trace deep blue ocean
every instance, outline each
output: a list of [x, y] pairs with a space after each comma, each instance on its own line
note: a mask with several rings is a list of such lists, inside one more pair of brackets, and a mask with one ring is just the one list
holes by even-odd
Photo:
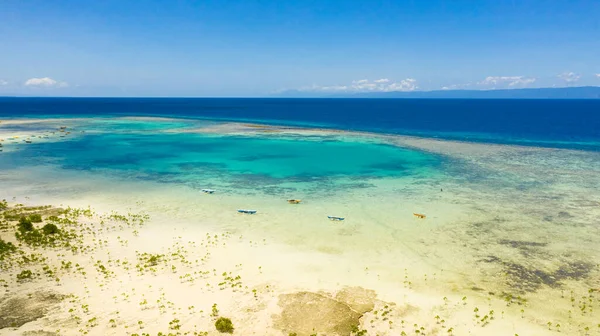
[[284, 125], [297, 125], [435, 137], [483, 142], [516, 144], [594, 150], [600, 150], [600, 100], [523, 100], [509, 99], [499, 100], [477, 99], [311, 99], [227, 98], [7, 98], [0, 98], [0, 118], [31, 117], [68, 117], [155, 116], [254, 122]]

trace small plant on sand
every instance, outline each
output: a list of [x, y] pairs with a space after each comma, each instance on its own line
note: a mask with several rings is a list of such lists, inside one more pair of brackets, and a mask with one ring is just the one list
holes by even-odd
[[363, 336], [367, 335], [367, 330], [360, 330], [358, 325], [352, 325], [351, 330], [351, 335], [354, 336]]
[[212, 305], [212, 311], [211, 316], [216, 317], [217, 317], [219, 313], [216, 302], [215, 304]]
[[49, 223], [49, 224], [44, 225], [42, 229], [43, 233], [47, 235], [59, 233], [59, 230], [57, 226]]
[[0, 201], [0, 210], [4, 210], [8, 208], [8, 204], [6, 200], [7, 199], [4, 199]]
[[215, 326], [217, 330], [218, 331], [222, 333], [233, 333], [234, 329], [232, 322], [229, 318], [221, 317], [215, 322]]
[[169, 322], [169, 329], [174, 330], [179, 330], [181, 328], [180, 321], [179, 319], [173, 319], [173, 320]]
[[28, 280], [31, 280], [33, 277], [33, 273], [29, 270], [24, 270], [20, 272], [22, 273], [17, 274], [17, 276], [16, 276], [18, 281], [21, 282]]
[[28, 216], [29, 220], [34, 223], [38, 223], [42, 222], [42, 218], [40, 214], [32, 214]]

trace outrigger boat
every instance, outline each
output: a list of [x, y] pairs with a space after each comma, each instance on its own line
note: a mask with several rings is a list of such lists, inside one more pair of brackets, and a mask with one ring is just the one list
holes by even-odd
[[237, 210], [238, 213], [250, 214], [254, 214], [258, 211], [256, 210], [240, 209]]
[[346, 219], [344, 217], [332, 216], [327, 216], [330, 220], [335, 221], [342, 221]]
[[202, 189], [201, 191], [208, 194], [213, 194], [215, 191], [216, 190], [210, 189]]
[[423, 219], [427, 218], [426, 217], [426, 215], [418, 213], [414, 213], [412, 214], [418, 218]]
[[297, 199], [289, 199], [286, 201], [290, 204], [297, 204], [301, 203], [301, 200]]

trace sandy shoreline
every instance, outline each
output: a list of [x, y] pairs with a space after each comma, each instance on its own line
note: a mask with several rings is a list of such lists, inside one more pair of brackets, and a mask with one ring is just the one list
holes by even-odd
[[[7, 285], [6, 297], [17, 298], [30, 294], [52, 293], [65, 296], [61, 303], [48, 304], [46, 317], [29, 323], [18, 329], [2, 329], [1, 334], [39, 330], [52, 331], [60, 329], [59, 335], [76, 335], [86, 331], [93, 335], [174, 332], [169, 323], [176, 320], [180, 332], [205, 331], [216, 335], [213, 324], [217, 317], [211, 316], [212, 305], [216, 303], [219, 315], [232, 318], [238, 334], [284, 335], [293, 332], [304, 335], [316, 326], [324, 334], [330, 334], [338, 329], [350, 328], [348, 324], [357, 323], [371, 334], [394, 335], [413, 328], [415, 323], [429, 334], [441, 333], [441, 324], [453, 329], [457, 334], [481, 327], [479, 323], [465, 323], [464, 318], [476, 304], [489, 310], [507, 311], [504, 317], [493, 322], [499, 329], [514, 328], [515, 321], [521, 331], [534, 327], [508, 313], [507, 308], [472, 297], [463, 300], [458, 293], [449, 293], [443, 298], [415, 293], [408, 284], [394, 286], [378, 280], [374, 270], [351, 270], [349, 274], [364, 273], [360, 276], [346, 280], [341, 270], [354, 268], [352, 264], [340, 265], [340, 259], [324, 260], [322, 255], [313, 256], [265, 241], [251, 240], [225, 232], [210, 232], [184, 224], [164, 229], [164, 220], [150, 220], [141, 225], [133, 221], [111, 220], [105, 215], [94, 215], [90, 218], [67, 216], [82, 222], [78, 228], [84, 237], [82, 245], [88, 247], [89, 251], [74, 254], [59, 248], [47, 248], [42, 250], [47, 260], [38, 264], [32, 263], [26, 268], [40, 274], [31, 280], [17, 281], [19, 267], [13, 266], [3, 279]], [[342, 275], [339, 279], [314, 279], [314, 268], [333, 267]], [[302, 309], [318, 297], [324, 300], [312, 308], [325, 320], [302, 321], [308, 313]], [[157, 265], [144, 266], [144, 253], [161, 256]], [[43, 273], [45, 266], [54, 271], [51, 277]], [[63, 270], [65, 262], [80, 266]], [[388, 311], [385, 318], [376, 315], [374, 311]], [[357, 312], [350, 307], [359, 303], [364, 307]], [[444, 324], [436, 323], [436, 315], [443, 316]], [[412, 274], [405, 281], [415, 281]], [[439, 281], [434, 274], [430, 282]], [[305, 298], [307, 292], [314, 296]]]
[[[369, 211], [364, 194], [350, 195], [331, 206], [347, 211], [352, 219], [342, 225], [321, 220], [322, 204], [308, 202], [300, 208], [291, 207], [273, 198], [250, 199], [246, 196], [218, 195], [199, 198], [197, 191], [107, 178], [93, 183], [87, 173], [69, 179], [58, 170], [41, 167], [1, 173], [3, 196], [9, 198], [10, 211], [31, 212], [15, 204], [86, 207], [90, 205], [99, 212], [89, 217], [71, 212], [62, 216], [78, 222], [58, 228], [72, 227], [82, 239], [80, 245], [90, 249], [74, 253], [63, 247], [38, 247], [34, 250], [24, 242], [20, 248], [26, 253], [42, 253], [48, 260], [23, 264], [17, 262], [19, 254], [11, 254], [10, 270], [0, 276], [6, 286], [0, 309], [9, 311], [16, 306], [37, 318], [17, 328], [0, 329], [0, 335], [23, 334], [43, 330], [49, 335], [121, 335], [169, 333], [218, 335], [214, 324], [218, 316], [231, 318], [237, 335], [312, 335], [350, 335], [354, 325], [372, 335], [424, 334], [429, 335], [503, 335], [507, 334], [539, 335], [563, 333], [579, 334], [591, 314], [573, 317], [575, 322], [569, 324], [565, 309], [550, 315], [542, 300], [523, 301], [519, 298], [470, 288], [483, 285], [495, 287], [472, 274], [456, 274], [443, 267], [444, 257], [461, 255], [460, 245], [454, 242], [456, 251], [442, 250], [453, 240], [468, 237], [468, 230], [457, 224], [469, 219], [475, 222], [489, 219], [462, 214], [473, 192], [458, 183], [450, 196], [404, 196], [401, 202], [415, 207], [428, 206], [430, 216], [425, 225], [415, 221], [409, 208], [399, 219], [381, 215], [394, 210], [395, 204], [368, 204], [377, 210]], [[455, 157], [486, 169], [495, 169], [508, 158], [510, 163], [502, 166], [506, 173], [547, 179], [539, 174], [565, 174], [565, 180], [588, 181], [593, 171], [585, 174], [585, 167], [568, 167], [554, 162], [582, 161], [583, 154], [576, 151], [497, 145], [485, 145], [406, 137], [380, 136], [386, 141]], [[194, 131], [222, 134], [263, 134], [265, 130], [278, 135], [346, 135], [342, 132], [236, 124], [205, 126]], [[570, 307], [570, 297], [560, 298], [560, 289], [539, 289], [540, 298], [555, 297], [557, 306]], [[385, 226], [371, 228], [372, 232], [363, 232], [360, 225], [371, 221], [389, 223], [398, 222], [394, 237], [385, 238], [391, 228]], [[4, 221], [1, 238], [18, 246], [14, 233], [18, 221]], [[232, 209], [252, 201], [262, 210], [257, 216], [238, 215]], [[546, 157], [554, 153], [557, 157], [552, 165], [531, 167], [530, 160]], [[303, 216], [294, 236], [285, 235], [287, 229], [277, 227]], [[583, 284], [568, 282], [578, 303], [588, 290]], [[397, 196], [391, 186], [376, 185], [385, 201]], [[41, 275], [18, 282], [17, 276], [25, 268]], [[27, 304], [28, 294], [47, 304], [42, 310]], [[477, 206], [494, 209], [495, 199], [477, 199]], [[591, 206], [584, 217], [572, 219], [584, 223], [599, 212]], [[141, 226], [131, 215], [140, 212], [150, 215]], [[483, 246], [489, 250], [464, 259], [486, 257], [496, 246]], [[368, 235], [381, 238], [379, 242], [361, 242]], [[571, 188], [573, 200], [586, 197], [582, 188], [578, 197]], [[516, 252], [532, 249], [537, 245], [521, 247], [517, 245]], [[108, 218], [114, 209], [125, 216]], [[520, 195], [535, 202], [539, 195]], [[501, 202], [507, 202], [517, 194], [507, 194]], [[149, 260], [149, 255], [163, 255], [155, 262]], [[558, 193], [562, 182], [553, 178]], [[43, 214], [44, 222], [34, 225], [39, 228], [49, 220]], [[583, 171], [583, 175], [574, 178], [573, 171]], [[317, 229], [323, 237], [311, 238]], [[533, 234], [527, 241], [541, 239]], [[213, 314], [213, 304], [217, 304], [218, 313]], [[367, 132], [355, 136], [372, 137]], [[13, 137], [4, 131], [0, 137]]]

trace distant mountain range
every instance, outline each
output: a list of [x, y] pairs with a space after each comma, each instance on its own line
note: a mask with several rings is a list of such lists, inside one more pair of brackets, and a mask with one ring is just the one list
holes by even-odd
[[304, 98], [405, 98], [430, 99], [434, 98], [441, 99], [600, 99], [600, 87], [592, 86], [586, 86], [584, 87], [547, 88], [511, 89], [485, 90], [447, 90], [425, 91], [417, 91], [403, 92], [399, 91], [389, 92], [367, 92], [338, 94], [292, 90], [281, 92], [275, 97]]

